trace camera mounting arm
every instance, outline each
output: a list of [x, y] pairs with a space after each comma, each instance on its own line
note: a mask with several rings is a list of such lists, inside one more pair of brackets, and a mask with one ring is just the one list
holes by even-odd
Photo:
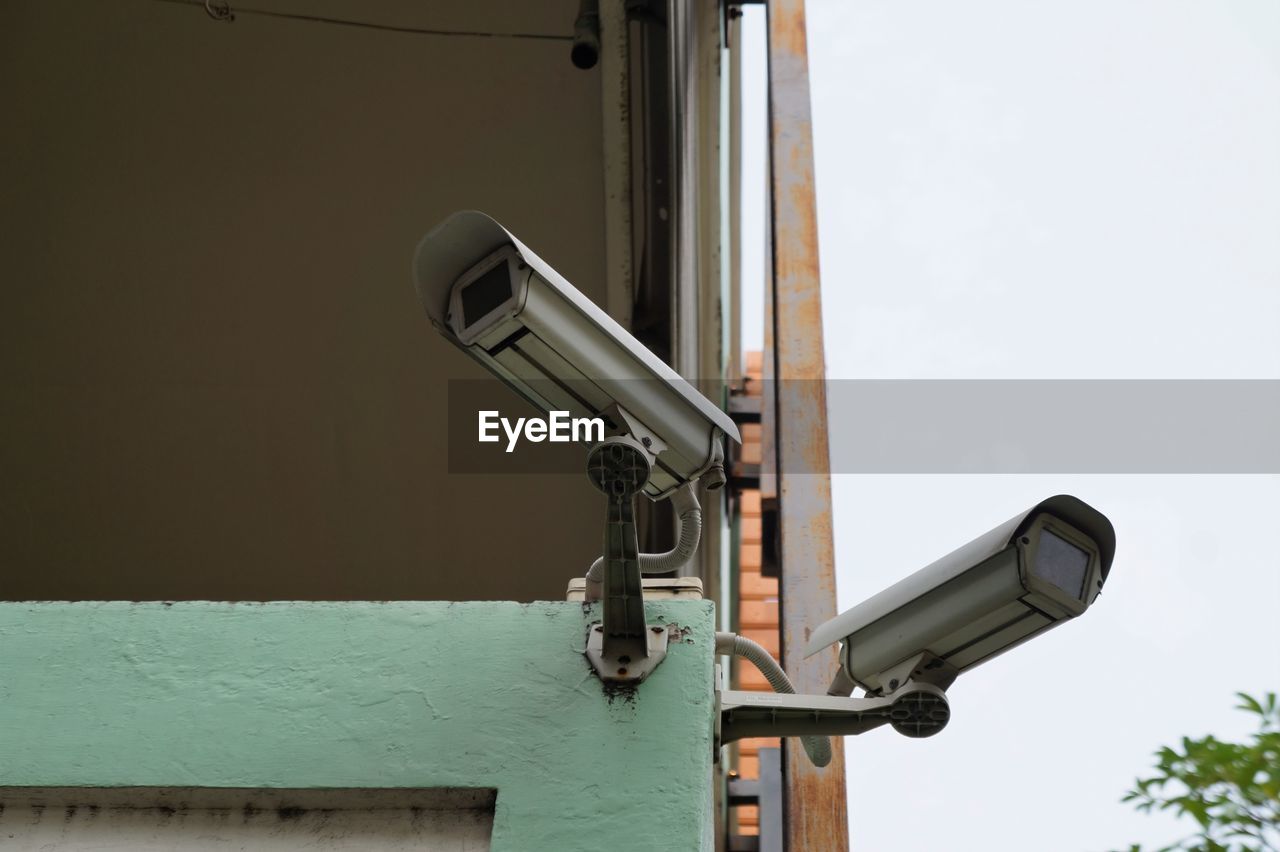
[[586, 655], [602, 681], [618, 683], [638, 683], [654, 670], [666, 655], [668, 636], [665, 626], [646, 624], [639, 549], [634, 514], [634, 498], [649, 479], [651, 465], [647, 448], [630, 437], [613, 436], [592, 447], [588, 456], [588, 476], [594, 485], [606, 495], [608, 503], [604, 540], [603, 567], [602, 622], [592, 626], [588, 634]]
[[719, 694], [719, 726], [717, 747], [739, 739], [754, 737], [829, 735], [858, 735], [888, 723], [905, 736], [916, 738], [931, 736], [942, 730], [949, 720], [949, 707], [944, 691], [930, 684], [909, 682], [892, 695], [874, 698], [851, 698], [827, 695], [785, 694], [735, 690], [725, 690]]

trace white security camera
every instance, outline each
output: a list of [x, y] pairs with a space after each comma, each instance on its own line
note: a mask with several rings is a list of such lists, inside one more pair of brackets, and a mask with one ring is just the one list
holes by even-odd
[[414, 263], [415, 285], [427, 313], [438, 330], [546, 414], [568, 411], [572, 417], [603, 418], [610, 434], [629, 437], [649, 455], [653, 471], [643, 490], [650, 499], [659, 499], [700, 478], [710, 490], [725, 484], [723, 436], [742, 440], [733, 421], [495, 220], [477, 210], [455, 213], [426, 234], [418, 246]]
[[[1059, 495], [1048, 499], [815, 629], [806, 650], [808, 656], [841, 642], [840, 668], [826, 696], [721, 691], [717, 745], [746, 737], [846, 735], [863, 733], [886, 724], [909, 737], [928, 737], [940, 732], [950, 720], [950, 710], [945, 690], [959, 674], [1089, 609], [1108, 577], [1115, 549], [1115, 532], [1107, 517], [1073, 496]], [[865, 689], [864, 697], [848, 698], [856, 686]]]
[[891, 694], [906, 682], [928, 683], [945, 689], [958, 675], [1087, 610], [1099, 594], [1107, 578], [1115, 549], [1115, 532], [1108, 518], [1075, 497], [1061, 494], [1044, 501], [822, 625], [813, 632], [806, 650], [808, 656], [841, 641], [841, 674], [831, 693], [848, 695], [856, 683], [870, 695]]
[[[608, 497], [604, 551], [585, 575], [586, 599], [601, 601], [601, 621], [587, 630], [585, 656], [604, 682], [640, 683], [666, 656], [667, 627], [645, 622], [642, 574], [677, 571], [692, 557], [700, 539], [701, 513], [693, 486], [700, 479], [710, 490], [724, 486], [724, 436], [742, 441], [733, 421], [490, 216], [467, 210], [448, 217], [421, 240], [414, 261], [415, 284], [428, 316], [439, 331], [548, 416], [601, 421], [607, 432], [585, 429], [580, 441], [588, 445], [586, 471], [592, 484]], [[679, 526], [675, 548], [663, 554], [638, 552], [633, 496], [642, 492], [653, 500], [671, 498]]]

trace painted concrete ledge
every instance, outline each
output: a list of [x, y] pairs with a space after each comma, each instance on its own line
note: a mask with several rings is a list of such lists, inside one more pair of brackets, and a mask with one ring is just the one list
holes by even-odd
[[0, 786], [367, 788], [473, 787], [497, 789], [493, 850], [693, 850], [709, 848], [714, 610], [708, 601], [669, 601], [649, 604], [649, 619], [687, 627], [685, 638], [633, 697], [607, 696], [581, 654], [592, 613], [580, 604], [558, 602], [232, 603], [0, 603]]

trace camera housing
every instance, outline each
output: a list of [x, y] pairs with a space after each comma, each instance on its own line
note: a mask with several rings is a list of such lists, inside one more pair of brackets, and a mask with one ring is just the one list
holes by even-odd
[[609, 434], [635, 438], [652, 455], [652, 475], [642, 490], [652, 500], [664, 498], [683, 485], [701, 479], [710, 490], [725, 484], [723, 436], [741, 441], [738, 429], [729, 416], [711, 402], [495, 220], [478, 210], [454, 213], [426, 234], [415, 251], [414, 276], [417, 292], [432, 323], [445, 336], [544, 413], [567, 411], [573, 417], [601, 417]]
[[871, 695], [888, 695], [908, 682], [929, 683], [944, 689], [960, 674], [1084, 612], [1093, 604], [1106, 582], [1115, 550], [1115, 532], [1109, 520], [1095, 509], [1072, 495], [1053, 496], [816, 628], [805, 651], [808, 657], [835, 643], [842, 643], [840, 655], [841, 671], [831, 693], [848, 695], [855, 684]]

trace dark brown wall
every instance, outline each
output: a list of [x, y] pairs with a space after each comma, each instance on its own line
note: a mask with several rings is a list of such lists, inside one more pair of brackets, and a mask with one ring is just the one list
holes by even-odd
[[[584, 478], [448, 476], [444, 436], [446, 379], [482, 375], [426, 323], [409, 279], [410, 256], [420, 235], [451, 211], [474, 206], [499, 218], [593, 298], [603, 302], [603, 240], [598, 76], [572, 68], [566, 42], [401, 34], [241, 15], [231, 25], [212, 22], [200, 7], [143, 0], [76, 2], [7, 2], [0, 37], [2, 299], [0, 303], [0, 598], [389, 598], [556, 598], [599, 549], [601, 506]], [[433, 4], [323, 4], [327, 12], [420, 25], [570, 33], [577, 3], [458, 3], [433, 19]]]

